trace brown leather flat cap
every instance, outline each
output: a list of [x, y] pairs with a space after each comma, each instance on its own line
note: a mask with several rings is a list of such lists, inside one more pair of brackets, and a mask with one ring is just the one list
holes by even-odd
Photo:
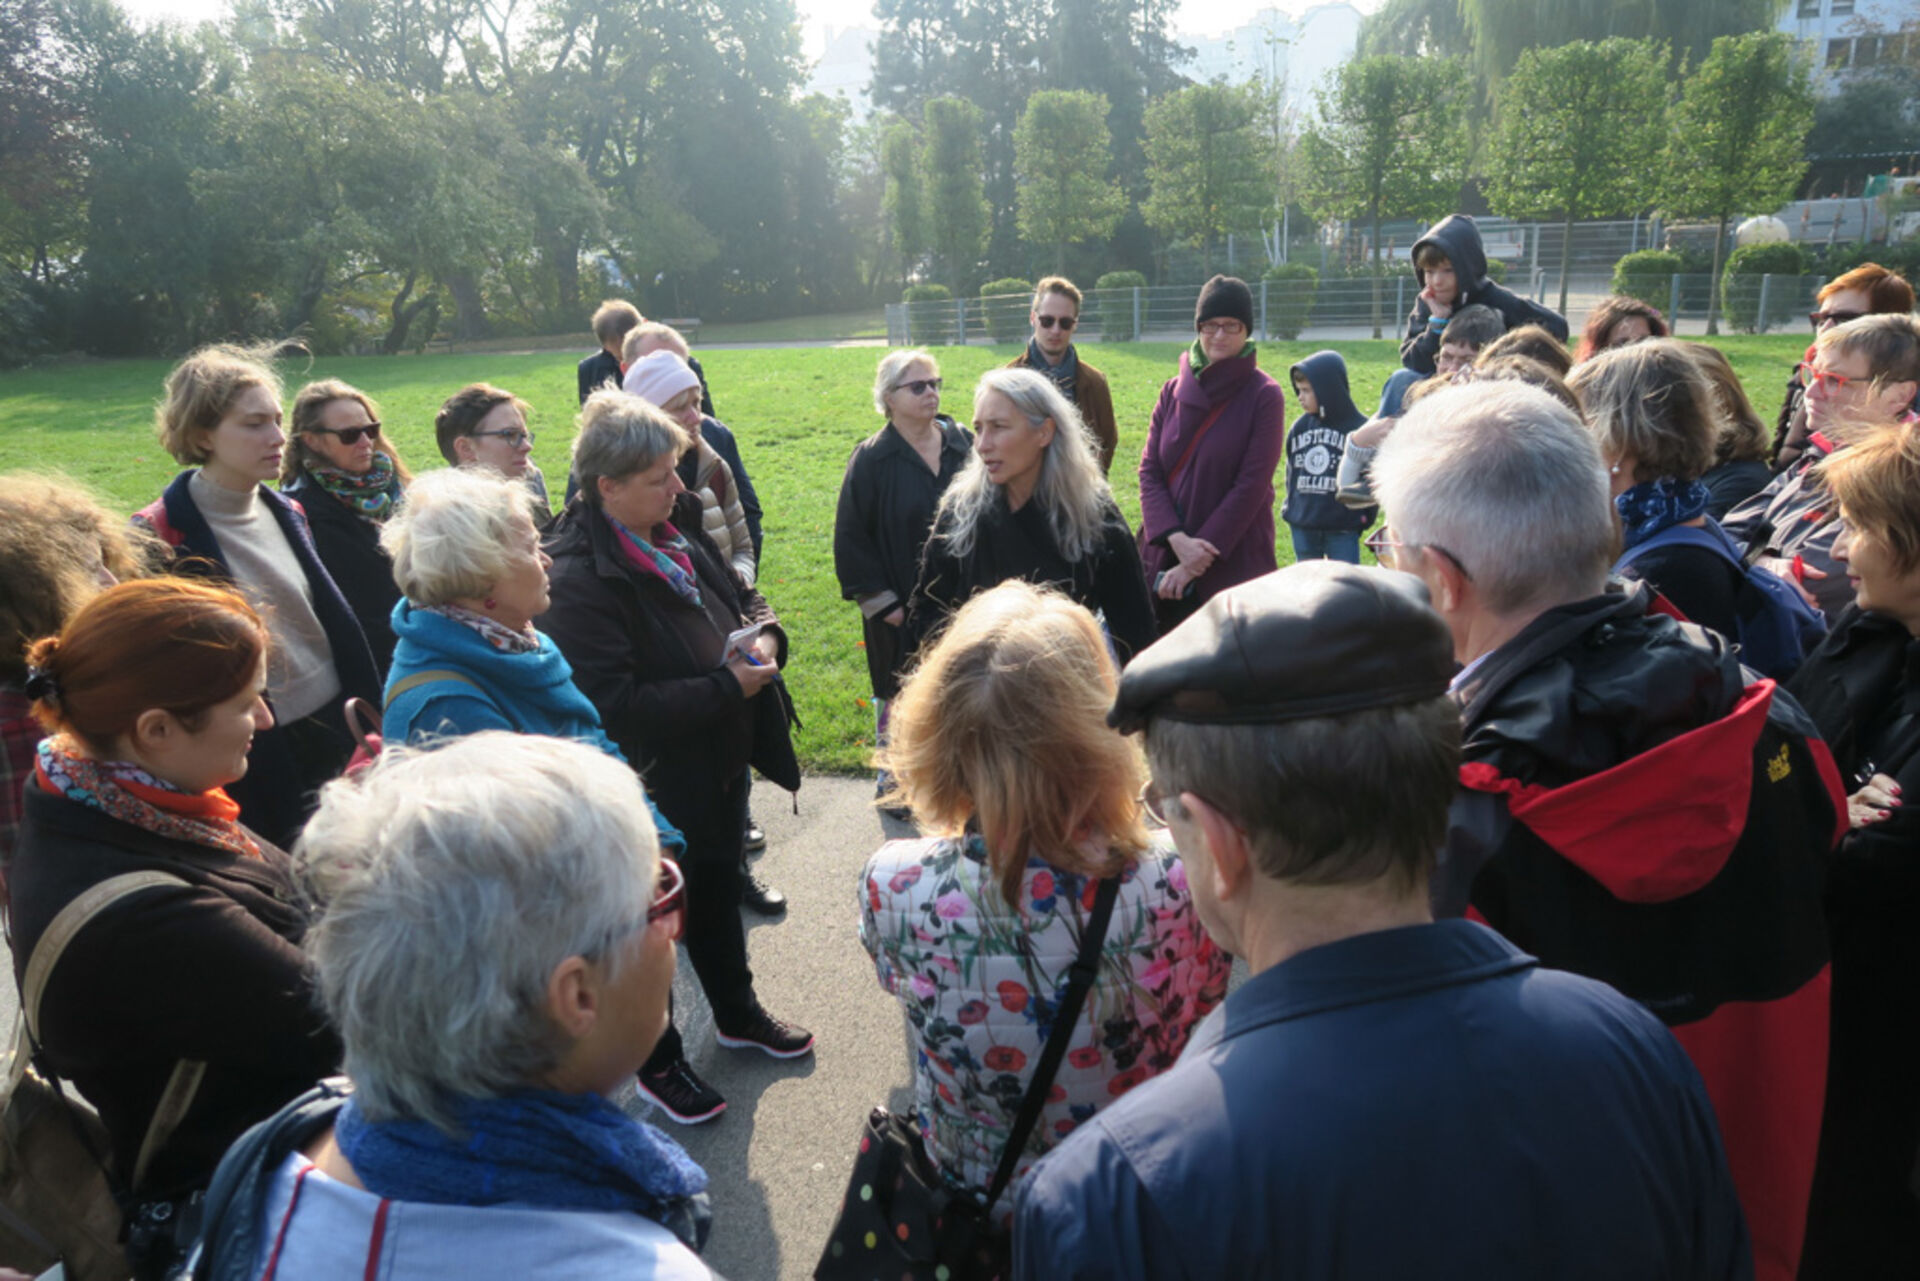
[[1409, 574], [1318, 559], [1291, 566], [1227, 590], [1134, 659], [1124, 671], [1108, 724], [1129, 734], [1156, 717], [1199, 723], [1270, 723], [1429, 700], [1444, 694], [1456, 667], [1450, 630], [1429, 604], [1425, 585]]

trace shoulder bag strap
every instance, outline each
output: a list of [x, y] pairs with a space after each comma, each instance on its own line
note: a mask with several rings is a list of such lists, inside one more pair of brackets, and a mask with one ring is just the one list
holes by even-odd
[[1070, 970], [1069, 984], [1056, 1012], [1054, 1024], [1009, 1136], [987, 1197], [986, 1208], [990, 1210], [1008, 1185], [1041, 1111], [1099, 969], [1100, 955], [1119, 890], [1119, 875], [1102, 879], [1097, 890], [1093, 911], [1082, 933], [1080, 951]]
[[[15, 1051], [29, 1053], [38, 1045], [40, 1004], [53, 969], [70, 943], [88, 923], [110, 906], [131, 895], [152, 888], [187, 886], [187, 882], [171, 873], [151, 870], [122, 874], [100, 882], [67, 904], [57, 915], [36, 944], [29, 959], [22, 987], [21, 1015], [25, 1041]], [[152, 1160], [184, 1119], [205, 1073], [204, 1061], [177, 1060], [144, 1137], [129, 1187], [138, 1189]]]
[[1201, 441], [1231, 402], [1231, 399], [1214, 407], [1197, 430], [1173, 468], [1167, 474], [1167, 485], [1170, 490], [1180, 474], [1189, 462]]
[[476, 689], [481, 688], [476, 681], [462, 673], [447, 669], [437, 669], [418, 672], [402, 679], [387, 690], [383, 702], [384, 707], [390, 709], [393, 703], [406, 693], [427, 684], [444, 681], [458, 682]]

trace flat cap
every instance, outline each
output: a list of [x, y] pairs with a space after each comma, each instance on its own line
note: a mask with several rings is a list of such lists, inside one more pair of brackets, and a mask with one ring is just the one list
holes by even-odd
[[1425, 585], [1407, 573], [1317, 559], [1291, 566], [1228, 589], [1137, 657], [1125, 669], [1108, 723], [1126, 734], [1157, 717], [1196, 723], [1271, 723], [1430, 700], [1444, 694], [1456, 668], [1450, 629], [1430, 606]]

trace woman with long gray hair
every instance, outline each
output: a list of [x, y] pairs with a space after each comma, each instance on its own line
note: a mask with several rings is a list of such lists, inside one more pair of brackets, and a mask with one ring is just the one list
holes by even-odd
[[1047, 378], [1026, 369], [995, 369], [982, 376], [974, 393], [974, 455], [942, 496], [922, 561], [908, 617], [909, 634], [916, 645], [939, 629], [953, 612], [980, 591], [1012, 578], [1053, 586], [1100, 616], [1122, 664], [1155, 640], [1158, 631], [1133, 537], [1100, 471], [1095, 448], [1078, 412]]

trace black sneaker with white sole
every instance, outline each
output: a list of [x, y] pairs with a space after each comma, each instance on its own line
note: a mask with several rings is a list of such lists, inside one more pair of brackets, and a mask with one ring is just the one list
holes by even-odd
[[695, 1074], [684, 1058], [679, 1058], [658, 1074], [643, 1069], [637, 1076], [638, 1091], [672, 1119], [684, 1125], [692, 1125], [711, 1120], [725, 1111], [727, 1104], [721, 1095]]
[[811, 1032], [775, 1018], [757, 1006], [749, 1023], [730, 1032], [716, 1028], [716, 1038], [720, 1045], [730, 1048], [757, 1049], [777, 1059], [793, 1059], [812, 1053], [815, 1040]]

